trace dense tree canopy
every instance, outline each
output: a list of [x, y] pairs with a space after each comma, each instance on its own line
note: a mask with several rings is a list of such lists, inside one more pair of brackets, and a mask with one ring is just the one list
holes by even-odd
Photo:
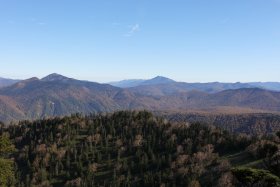
[[10, 153], [11, 153], [14, 151], [14, 147], [9, 138], [8, 134], [6, 133], [5, 133], [0, 136], [0, 186], [4, 186], [13, 185], [14, 181], [14, 164], [12, 160], [8, 158]]

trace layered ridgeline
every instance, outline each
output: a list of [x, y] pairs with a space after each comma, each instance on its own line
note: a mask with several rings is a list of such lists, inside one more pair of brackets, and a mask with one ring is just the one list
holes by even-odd
[[158, 118], [147, 112], [118, 112], [110, 115], [93, 115], [84, 117], [80, 115], [36, 121], [32, 122], [24, 121], [19, 124], [0, 129], [0, 147], [3, 152], [2, 145], [9, 145], [4, 137], [9, 137], [15, 145], [16, 150], [9, 150], [15, 154], [6, 154], [5, 159], [11, 159], [15, 162], [16, 170], [13, 177], [10, 167], [5, 168], [11, 175], [7, 175], [0, 170], [0, 175], [4, 180], [0, 181], [0, 185], [7, 186], [11, 184], [18, 186], [128, 186], [225, 186], [229, 187], [238, 186], [280, 186], [279, 153], [279, 137], [275, 135], [265, 138], [260, 138], [231, 134], [214, 127], [200, 124], [170, 123], [164, 119]]
[[0, 76], [0, 88], [4, 87], [9, 86], [16, 83], [17, 82], [21, 81], [19, 80], [10, 79], [2, 78]]
[[249, 84], [235, 83], [231, 84], [223, 83], [201, 83], [193, 84], [176, 82], [170, 79], [162, 77], [157, 77], [150, 80], [134, 80], [139, 82], [134, 87], [126, 88], [117, 87], [107, 84], [102, 84], [86, 81], [77, 80], [56, 74], [52, 74], [42, 79], [34, 78], [24, 80], [0, 89], [0, 121], [8, 122], [13, 120], [32, 119], [37, 119], [47, 117], [69, 115], [75, 113], [111, 112], [119, 110], [139, 110], [144, 109], [154, 111], [163, 111], [182, 110], [180, 111], [220, 108], [226, 108], [233, 111], [276, 112], [280, 112], [280, 92], [273, 91], [257, 88]]
[[260, 88], [269, 90], [280, 91], [280, 83], [278, 82], [257, 82], [239, 83], [241, 82], [231, 83], [212, 82], [206, 83], [194, 83], [178, 82], [168, 78], [160, 76], [147, 80], [139, 79], [131, 79], [115, 82], [108, 83], [114, 86], [124, 88], [128, 88], [153, 85], [160, 85], [162, 86], [157, 88], [159, 89], [163, 89], [165, 87], [169, 87], [169, 89], [175, 89], [175, 88], [179, 90], [197, 90], [211, 93], [230, 89], [251, 88]]

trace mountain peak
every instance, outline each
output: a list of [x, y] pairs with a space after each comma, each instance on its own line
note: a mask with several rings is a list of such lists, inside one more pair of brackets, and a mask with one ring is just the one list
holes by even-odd
[[175, 81], [166, 77], [161, 76], [157, 76], [149, 80], [147, 80], [142, 84], [162, 84], [171, 83], [175, 82]]
[[41, 79], [43, 81], [65, 81], [71, 79], [69, 78], [64, 76], [56, 73], [53, 73]]
[[163, 76], [157, 76], [151, 79], [152, 80], [161, 80], [170, 81], [174, 82], [174, 80], [168, 78]]

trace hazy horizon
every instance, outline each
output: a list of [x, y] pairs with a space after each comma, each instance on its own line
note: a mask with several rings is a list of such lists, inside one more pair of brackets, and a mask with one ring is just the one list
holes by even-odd
[[158, 77], [162, 77], [171, 79], [177, 82], [195, 83], [210, 83], [214, 82], [225, 83], [246, 83], [261, 82], [266, 83], [264, 82], [269, 82], [274, 83], [272, 82], [279, 83], [280, 83], [279, 81], [259, 81], [241, 82], [240, 81], [230, 82], [217, 81], [195, 82], [185, 82], [187, 81], [173, 79], [172, 77], [168, 77], [163, 75], [156, 75], [152, 77], [142, 78], [128, 78], [117, 80], [113, 80], [105, 82], [101, 82], [94, 80], [80, 79], [76, 77], [71, 76], [66, 76], [66, 75], [54, 72], [43, 76], [37, 77], [39, 76], [33, 76], [22, 78], [16, 78], [6, 77], [0, 76], [0, 78], [9, 79], [20, 80], [24, 80], [32, 78], [36, 78], [41, 79], [47, 76], [52, 74], [56, 74], [64, 76], [68, 78], [72, 78], [77, 80], [86, 81], [102, 83], [115, 83], [123, 81], [131, 81], [135, 80], [135, 81], [139, 80], [143, 80], [143, 81], [152, 79]]

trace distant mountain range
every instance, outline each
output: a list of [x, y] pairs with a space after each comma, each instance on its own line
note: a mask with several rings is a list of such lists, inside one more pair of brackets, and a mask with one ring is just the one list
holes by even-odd
[[141, 79], [136, 79], [124, 80], [116, 82], [112, 82], [108, 83], [114, 86], [122, 88], [129, 88], [142, 86], [155, 85], [159, 85], [163, 90], [163, 87], [169, 87], [167, 88], [173, 87], [174, 89], [186, 91], [193, 90], [203, 91], [205, 92], [212, 93], [221, 91], [229, 89], [252, 88], [258, 88], [270, 90], [275, 91], [280, 91], [280, 82], [257, 82], [239, 83], [241, 82], [231, 83], [212, 82], [206, 83], [194, 83], [178, 82], [168, 78], [160, 76], [147, 80]]
[[177, 82], [173, 80], [165, 77], [159, 76], [156, 77], [148, 80], [140, 79], [136, 79], [124, 80], [117, 82], [115, 82], [107, 83], [113, 86], [124, 88], [135, 87], [143, 85], [153, 85], [162, 84], [173, 83]]
[[177, 82], [164, 77], [158, 77], [148, 80], [134, 80], [135, 86], [127, 88], [122, 88], [106, 84], [102, 84], [86, 81], [82, 81], [70, 78], [57, 74], [52, 74], [41, 79], [35, 78], [20, 81], [0, 89], [0, 121], [6, 121], [28, 119], [35, 119], [47, 117], [67, 115], [74, 113], [110, 112], [120, 110], [139, 110], [145, 109], [154, 111], [195, 110], [202, 110], [221, 108], [228, 110], [240, 110], [280, 112], [280, 92], [262, 89], [247, 83], [187, 83]]
[[2, 78], [0, 76], [0, 88], [8, 86], [13, 84], [21, 80], [8, 79], [4, 78]]

